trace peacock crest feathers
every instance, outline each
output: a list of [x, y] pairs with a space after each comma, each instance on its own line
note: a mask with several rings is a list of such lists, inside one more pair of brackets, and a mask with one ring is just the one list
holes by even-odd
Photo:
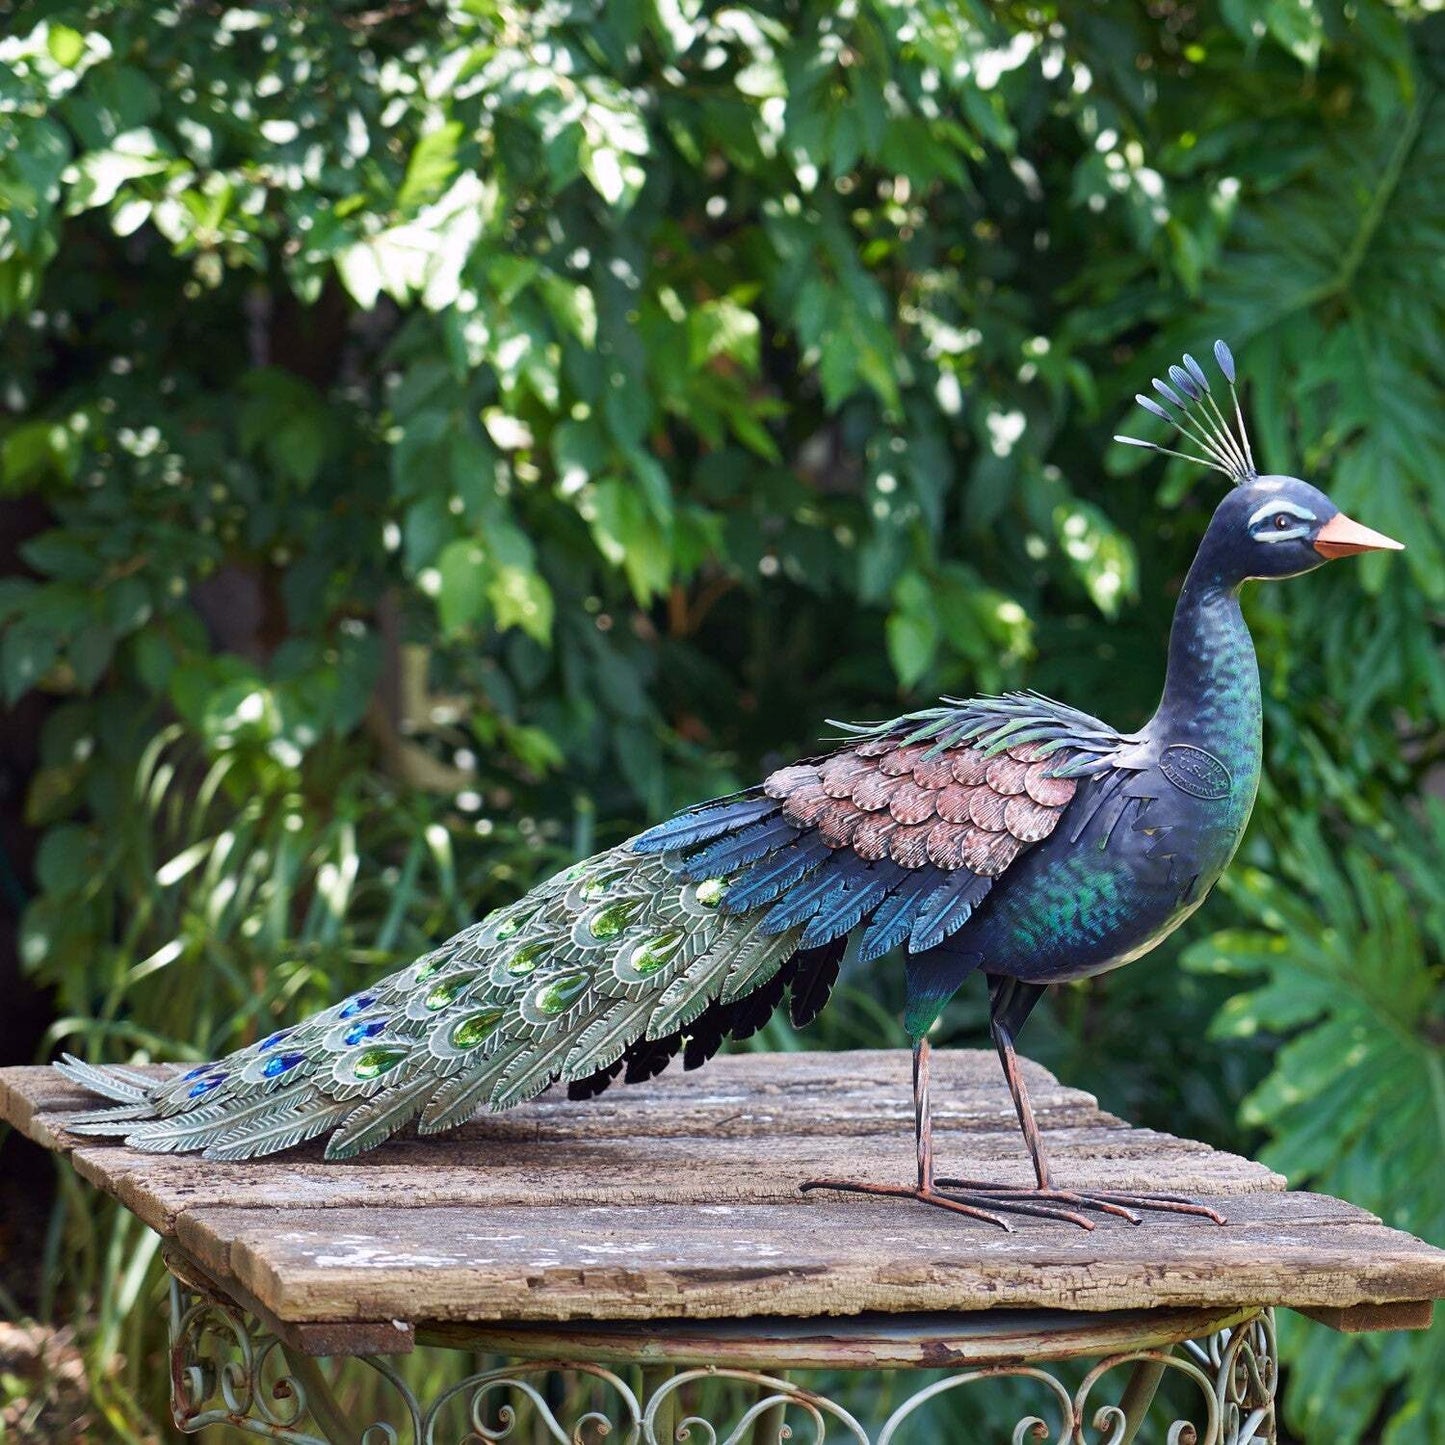
[[1181, 364], [1168, 367], [1169, 383], [1155, 377], [1151, 382], [1159, 400], [1137, 394], [1136, 403], [1175, 430], [1184, 444], [1196, 447], [1203, 455], [1168, 448], [1147, 440], [1116, 434], [1115, 441], [1199, 464], [1223, 474], [1236, 486], [1257, 478], [1258, 474], [1236, 387], [1236, 365], [1231, 350], [1223, 340], [1215, 340], [1214, 359], [1228, 387], [1233, 415], [1232, 420], [1219, 406], [1205, 371], [1191, 355], [1185, 353]]

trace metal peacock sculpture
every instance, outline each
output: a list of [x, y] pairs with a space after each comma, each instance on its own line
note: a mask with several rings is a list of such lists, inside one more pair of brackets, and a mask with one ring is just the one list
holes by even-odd
[[[367, 1151], [413, 1120], [422, 1134], [453, 1129], [482, 1109], [503, 1110], [559, 1082], [577, 1099], [655, 1075], [680, 1051], [688, 1069], [707, 1061], [726, 1039], [751, 1035], [787, 996], [794, 1024], [807, 1024], [826, 1002], [850, 935], [867, 963], [902, 945], [914, 1066], [918, 1178], [912, 1184], [817, 1179], [802, 1186], [908, 1198], [1007, 1227], [1006, 1212], [1089, 1223], [1084, 1209], [1137, 1220], [1139, 1207], [1222, 1217], [1180, 1196], [1072, 1190], [1053, 1183], [1013, 1044], [1048, 984], [1094, 975], [1140, 958], [1197, 909], [1235, 852], [1251, 812], [1261, 768], [1261, 700], [1256, 658], [1238, 598], [1245, 580], [1294, 577], [1342, 555], [1401, 545], [1347, 518], [1316, 487], [1291, 476], [1257, 474], [1237, 397], [1233, 357], [1221, 341], [1214, 353], [1230, 392], [1224, 410], [1203, 369], [1187, 354], [1140, 404], [1178, 429], [1185, 451], [1119, 438], [1217, 469], [1234, 484], [1213, 515], [1177, 604], [1160, 707], [1139, 732], [1123, 733], [1085, 713], [1030, 692], [958, 702], [850, 730], [835, 752], [775, 771], [760, 786], [691, 808], [614, 849], [562, 872], [392, 976], [257, 1044], [164, 1081], [67, 1057], [61, 1071], [115, 1104], [69, 1123], [76, 1133], [122, 1136], [134, 1148], [246, 1160], [327, 1133], [329, 1160]], [[934, 1176], [929, 1112], [929, 1029], [955, 990], [980, 973], [991, 991], [991, 1028], [1037, 1178], [1031, 1189]]]

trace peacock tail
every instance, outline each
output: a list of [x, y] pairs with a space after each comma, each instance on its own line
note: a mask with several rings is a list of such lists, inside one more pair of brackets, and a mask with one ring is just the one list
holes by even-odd
[[[291, 1028], [160, 1084], [133, 1071], [99, 1069], [69, 1057], [59, 1067], [69, 1078], [116, 1100], [120, 1107], [79, 1117], [70, 1125], [76, 1133], [120, 1135], [132, 1147], [156, 1152], [199, 1151], [212, 1160], [244, 1159], [282, 1150], [332, 1129], [325, 1156], [339, 1160], [371, 1148], [413, 1120], [424, 1134], [453, 1128], [482, 1109], [506, 1109], [560, 1080], [576, 1097], [594, 1093], [626, 1069], [632, 1082], [657, 1073], [680, 1048], [695, 1068], [730, 1036], [745, 1037], [767, 1020], [789, 983], [815, 988], [821, 971], [825, 998], [842, 949], [797, 951], [800, 928], [763, 932], [764, 910], [722, 912], [726, 878], [683, 879], [677, 857], [639, 855], [622, 846], [570, 867], [408, 966]], [[806, 1016], [800, 991], [795, 1012], [804, 1023]]]

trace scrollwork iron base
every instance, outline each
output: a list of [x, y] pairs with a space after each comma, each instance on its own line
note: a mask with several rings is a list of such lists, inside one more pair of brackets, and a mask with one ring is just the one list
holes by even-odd
[[[612, 1369], [577, 1361], [526, 1361], [469, 1376], [423, 1404], [389, 1359], [362, 1357], [396, 1397], [395, 1420], [353, 1423], [345, 1417], [318, 1362], [290, 1351], [229, 1301], [172, 1278], [170, 1286], [170, 1345], [173, 1416], [179, 1430], [189, 1433], [217, 1423], [294, 1445], [335, 1445], [342, 1440], [369, 1445], [489, 1445], [493, 1442], [531, 1440], [587, 1445], [607, 1439], [626, 1445], [726, 1445], [807, 1439], [823, 1445], [830, 1433], [856, 1445], [904, 1445], [940, 1437], [928, 1429], [926, 1407], [937, 1398], [983, 1381], [1011, 1378], [1033, 1382], [1043, 1402], [1014, 1425], [1009, 1445], [1142, 1445], [1141, 1427], [1160, 1380], [1173, 1374], [1194, 1387], [1199, 1399], [1194, 1417], [1171, 1420], [1163, 1445], [1274, 1445], [1277, 1374], [1273, 1312], [1267, 1310], [1239, 1326], [1172, 1349], [1149, 1349], [1113, 1354], [1091, 1366], [1072, 1390], [1050, 1369], [1022, 1364], [957, 1370], [911, 1393], [872, 1436], [847, 1408], [788, 1379], [731, 1367], [678, 1369], [653, 1387], [645, 1400]], [[737, 1391], [729, 1395], [731, 1425], [722, 1425], [696, 1412], [695, 1386], [728, 1381], [751, 1397], [738, 1404]], [[564, 1407], [547, 1382], [560, 1374], [591, 1382], [586, 1392], [568, 1391]], [[1101, 1382], [1132, 1371], [1117, 1402], [1101, 1403]], [[460, 1421], [463, 1435], [442, 1434]]]

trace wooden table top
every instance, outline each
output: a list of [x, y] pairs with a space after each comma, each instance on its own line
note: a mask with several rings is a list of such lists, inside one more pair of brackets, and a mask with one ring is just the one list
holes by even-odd
[[[1033, 1063], [1024, 1066], [1057, 1181], [1066, 1185], [1181, 1191], [1221, 1207], [1230, 1224], [1154, 1214], [1138, 1226], [1102, 1217], [1096, 1230], [1018, 1217], [1015, 1234], [906, 1202], [797, 1192], [798, 1182], [818, 1174], [906, 1182], [914, 1171], [909, 1057], [901, 1051], [724, 1056], [693, 1075], [675, 1071], [581, 1104], [550, 1095], [437, 1139], [399, 1138], [351, 1162], [325, 1164], [319, 1143], [246, 1164], [147, 1154], [65, 1134], [66, 1115], [94, 1102], [46, 1068], [0, 1069], [0, 1116], [43, 1146], [66, 1154], [82, 1176], [123, 1203], [236, 1299], [300, 1336], [357, 1349], [395, 1348], [417, 1328], [480, 1322], [710, 1320], [1033, 1309], [1093, 1312], [1289, 1305], [1350, 1329], [1423, 1325], [1432, 1299], [1445, 1296], [1445, 1253], [1330, 1197], [1295, 1192], [1263, 1166], [1199, 1143], [1129, 1126]], [[1031, 1174], [995, 1057], [980, 1050], [934, 1053], [935, 1152], [940, 1173], [1029, 1183]]]

